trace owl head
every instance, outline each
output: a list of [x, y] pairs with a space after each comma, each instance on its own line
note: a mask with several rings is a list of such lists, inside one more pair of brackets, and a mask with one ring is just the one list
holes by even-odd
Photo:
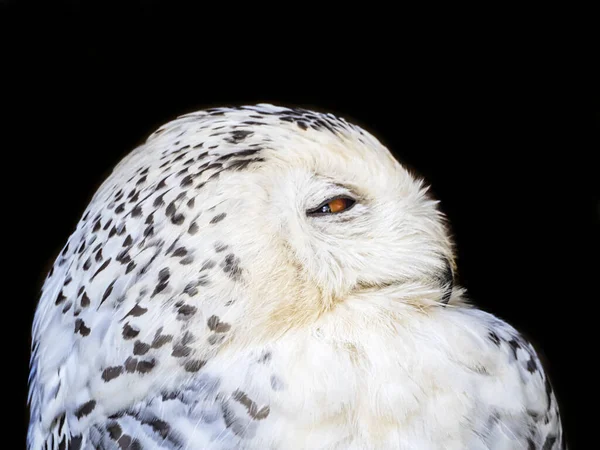
[[[197, 233], [186, 249], [203, 248], [208, 241], [212, 247], [223, 248], [222, 270], [235, 279], [238, 291], [242, 288], [249, 316], [256, 315], [256, 323], [267, 321], [279, 330], [308, 323], [351, 299], [364, 298], [366, 302], [382, 297], [399, 305], [425, 306], [447, 304], [452, 296], [454, 264], [452, 246], [443, 216], [421, 180], [411, 175], [376, 138], [364, 130], [332, 115], [261, 104], [242, 108], [220, 108], [187, 115], [164, 126], [117, 168], [114, 175], [127, 177], [144, 165], [149, 152], [159, 152], [170, 173], [181, 172], [173, 197], [183, 189], [187, 198], [195, 198], [194, 211], [186, 215], [203, 214], [205, 219], [190, 225]], [[184, 164], [188, 158], [195, 159], [188, 170]], [[199, 157], [201, 171], [194, 167]]]

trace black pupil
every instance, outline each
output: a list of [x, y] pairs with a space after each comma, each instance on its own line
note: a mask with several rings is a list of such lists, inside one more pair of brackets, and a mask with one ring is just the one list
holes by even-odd
[[329, 204], [326, 204], [321, 207], [321, 213], [330, 213], [331, 211]]

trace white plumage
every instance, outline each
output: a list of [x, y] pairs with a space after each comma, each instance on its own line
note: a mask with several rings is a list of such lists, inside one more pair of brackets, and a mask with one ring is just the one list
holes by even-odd
[[[28, 448], [203, 449], [565, 449], [556, 399], [533, 348], [509, 325], [464, 303], [463, 290], [453, 285], [454, 255], [444, 220], [421, 182], [413, 178], [371, 134], [332, 115], [266, 105], [215, 109], [186, 115], [162, 127], [118, 165], [96, 194], [46, 280], [34, 322]], [[331, 201], [341, 198], [345, 203], [339, 212]]]

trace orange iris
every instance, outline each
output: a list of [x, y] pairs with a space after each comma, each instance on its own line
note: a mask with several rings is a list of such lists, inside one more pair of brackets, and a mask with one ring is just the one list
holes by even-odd
[[348, 207], [350, 202], [346, 199], [342, 198], [338, 198], [338, 199], [333, 200], [326, 205], [328, 205], [331, 212], [334, 213], [340, 212], [344, 210]]

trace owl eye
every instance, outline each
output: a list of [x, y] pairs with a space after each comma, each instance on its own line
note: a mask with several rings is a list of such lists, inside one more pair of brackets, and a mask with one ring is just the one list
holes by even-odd
[[348, 210], [353, 207], [356, 202], [354, 199], [344, 196], [335, 197], [324, 202], [316, 208], [307, 211], [307, 216], [317, 216], [329, 214], [334, 214], [344, 212]]

